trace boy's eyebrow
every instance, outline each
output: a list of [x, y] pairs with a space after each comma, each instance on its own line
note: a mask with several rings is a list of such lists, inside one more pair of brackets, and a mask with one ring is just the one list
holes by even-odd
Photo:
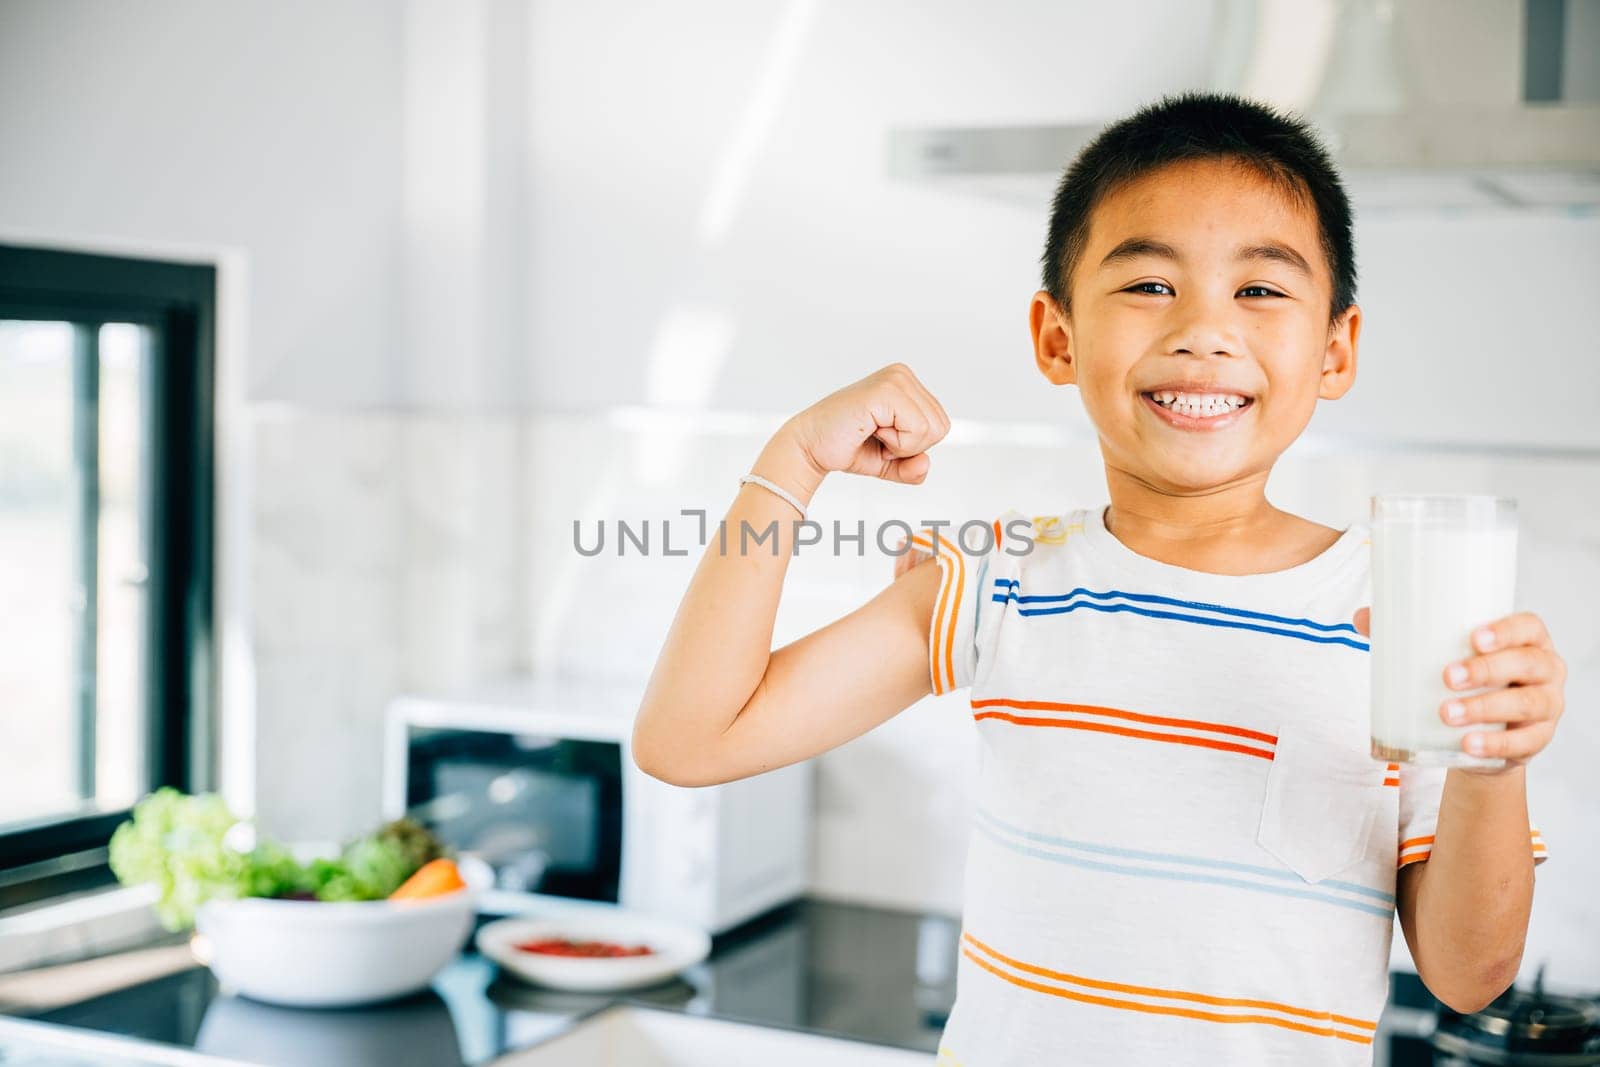
[[[1099, 266], [1103, 268], [1114, 263], [1144, 257], [1164, 258], [1179, 263], [1183, 258], [1171, 244], [1148, 237], [1132, 237], [1120, 242], [1103, 257]], [[1266, 260], [1279, 262], [1309, 278], [1313, 277], [1310, 265], [1303, 255], [1288, 245], [1274, 241], [1265, 241], [1258, 244], [1241, 246], [1235, 253], [1235, 260]]]

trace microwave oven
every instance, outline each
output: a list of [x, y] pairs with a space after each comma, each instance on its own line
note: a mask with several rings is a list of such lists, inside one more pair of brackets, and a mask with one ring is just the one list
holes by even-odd
[[385, 818], [412, 817], [430, 828], [450, 849], [494, 875], [482, 898], [482, 911], [505, 914], [570, 906], [622, 907], [674, 918], [716, 934], [802, 895], [808, 883], [813, 776], [810, 760], [742, 780], [706, 787], [682, 788], [653, 779], [635, 766], [630, 747], [633, 722], [643, 691], [639, 688], [592, 682], [526, 680], [453, 695], [406, 695], [391, 701], [386, 717], [383, 785]]

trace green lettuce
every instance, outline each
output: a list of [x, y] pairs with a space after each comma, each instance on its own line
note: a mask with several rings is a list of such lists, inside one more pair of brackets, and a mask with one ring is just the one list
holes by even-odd
[[133, 809], [132, 818], [118, 827], [110, 841], [110, 866], [120, 882], [127, 885], [154, 884], [158, 891], [156, 913], [168, 930], [192, 927], [197, 909], [208, 900], [292, 896], [327, 901], [358, 901], [384, 899], [425, 863], [445, 854], [438, 840], [423, 826], [411, 819], [399, 819], [345, 845], [337, 858], [317, 858], [301, 863], [280, 843], [259, 839], [248, 851], [237, 846], [242, 833], [229, 833], [241, 824], [217, 794], [187, 795], [167, 786], [143, 798]]
[[370, 835], [354, 840], [345, 846], [338, 861], [324, 861], [314, 872], [312, 890], [318, 899], [329, 901], [385, 899], [421, 866], [443, 854], [440, 844], [432, 834], [414, 820], [400, 819], [389, 823]]
[[274, 894], [293, 874], [295, 863], [281, 848], [268, 844], [244, 853], [223, 841], [238, 822], [218, 794], [187, 795], [166, 786], [139, 801], [130, 820], [118, 826], [109, 843], [111, 869], [122, 884], [155, 884], [159, 893], [155, 912], [168, 929], [192, 927], [196, 910], [208, 900]]

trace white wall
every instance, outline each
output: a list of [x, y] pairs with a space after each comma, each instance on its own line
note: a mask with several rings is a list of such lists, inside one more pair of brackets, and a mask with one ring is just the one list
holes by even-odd
[[971, 414], [1012, 414], [1005, 390], [1022, 383], [1021, 369], [998, 358], [1022, 337], [1044, 223], [1035, 211], [899, 185], [887, 175], [886, 131], [892, 123], [1036, 121], [1100, 117], [1135, 99], [1205, 80], [1208, 4], [1161, 2], [1133, 7], [1083, 3], [808, 3], [753, 5], [728, 1], [683, 7], [621, 3], [536, 4], [531, 45], [529, 279], [530, 403], [546, 410], [654, 401], [780, 411], [894, 359], [915, 357], [935, 388], [953, 388], [975, 364], [992, 370], [994, 385], [975, 394]]
[[0, 13], [0, 232], [61, 239], [235, 248], [246, 254], [249, 272], [249, 397], [254, 400], [321, 406], [373, 406], [393, 401], [401, 160], [401, 22], [399, 9], [383, 0], [290, 0], [266, 4], [175, 0], [129, 4], [110, 0], [7, 0]]

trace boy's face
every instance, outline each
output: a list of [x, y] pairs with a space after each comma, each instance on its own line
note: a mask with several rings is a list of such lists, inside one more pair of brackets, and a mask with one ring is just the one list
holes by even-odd
[[[1075, 383], [1098, 433], [1105, 461], [1160, 492], [1188, 495], [1263, 477], [1309, 422], [1318, 398], [1338, 398], [1354, 383], [1360, 312], [1353, 306], [1330, 327], [1331, 280], [1315, 210], [1249, 168], [1227, 160], [1172, 164], [1113, 191], [1094, 209], [1085, 246], [1071, 277], [1071, 316], [1064, 316], [1045, 290], [1036, 294], [1029, 314], [1039, 368], [1053, 383]], [[1165, 391], [1240, 395], [1246, 403], [1232, 410], [1210, 406], [1160, 406], [1151, 393]]]

